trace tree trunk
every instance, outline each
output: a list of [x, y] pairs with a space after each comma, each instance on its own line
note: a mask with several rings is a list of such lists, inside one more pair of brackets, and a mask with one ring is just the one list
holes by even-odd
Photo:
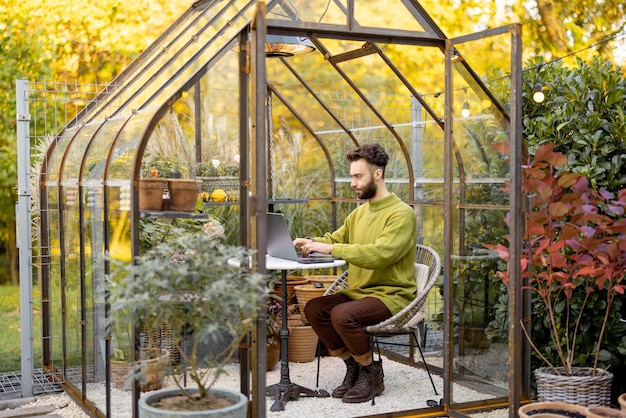
[[567, 44], [565, 35], [559, 19], [555, 12], [554, 2], [551, 0], [537, 0], [538, 10], [548, 35], [550, 41], [555, 44], [558, 49], [565, 52], [569, 52], [569, 48]]

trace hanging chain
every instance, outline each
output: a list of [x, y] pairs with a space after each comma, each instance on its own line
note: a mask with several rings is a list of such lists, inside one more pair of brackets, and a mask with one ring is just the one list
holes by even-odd
[[273, 130], [272, 100], [272, 96], [271, 91], [268, 90], [267, 99], [268, 125], [267, 123], [268, 135], [268, 158], [269, 172], [270, 176], [269, 178], [269, 182], [271, 189], [271, 193], [270, 197], [275, 198], [274, 173], [274, 169]]

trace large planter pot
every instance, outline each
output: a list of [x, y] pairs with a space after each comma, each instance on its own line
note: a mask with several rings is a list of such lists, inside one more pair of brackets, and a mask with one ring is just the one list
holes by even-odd
[[163, 197], [164, 191], [167, 184], [167, 179], [154, 177], [156, 178], [140, 178], [138, 187], [139, 203], [139, 209], [143, 211], [151, 210], [158, 211], [162, 211]]
[[593, 368], [574, 368], [573, 375], [567, 375], [562, 368], [557, 368], [555, 373], [553, 368], [537, 368], [534, 372], [537, 383], [537, 397], [540, 402], [548, 402], [552, 401], [561, 402], [566, 402], [587, 407], [592, 406], [610, 406], [611, 385], [613, 377], [612, 373], [602, 369], [595, 369], [595, 376]]
[[[163, 371], [169, 360], [169, 351], [162, 348], [160, 357], [145, 359], [140, 361], [140, 368], [145, 377], [145, 382], [140, 382], [140, 390], [144, 392], [156, 390], [161, 388], [163, 384]], [[132, 380], [130, 374], [132, 367], [132, 363], [127, 361], [121, 361], [111, 360], [110, 364], [111, 376], [113, 381], [118, 389], [130, 390], [132, 386], [131, 384]], [[142, 349], [142, 353], [146, 353], [148, 349]]]
[[306, 305], [308, 301], [314, 298], [322, 296], [326, 290], [330, 285], [319, 282], [314, 284], [308, 283], [309, 284], [295, 286], [295, 291], [299, 309], [302, 321], [306, 324], [308, 324], [304, 311]]
[[561, 417], [576, 418], [586, 418], [587, 414], [586, 407], [578, 405], [562, 402], [536, 402], [524, 405], [519, 408], [518, 412], [519, 418], [557, 418]]
[[[297, 303], [295, 292], [295, 286], [307, 284], [309, 280], [300, 276], [287, 276], [287, 304], [293, 304]], [[274, 282], [274, 287], [272, 293], [280, 298], [282, 295], [282, 285], [281, 281]]]
[[626, 413], [619, 410], [607, 407], [587, 407], [587, 418], [626, 418]]
[[168, 180], [168, 187], [170, 195], [170, 210], [175, 211], [193, 212], [195, 211], [199, 193], [202, 182], [201, 180], [191, 179], [178, 179], [172, 178]]
[[308, 276], [304, 276], [304, 278], [308, 279], [310, 284], [311, 283], [323, 283], [325, 287], [329, 286], [336, 280], [338, 276], [336, 275], [306, 275]]
[[[217, 409], [200, 411], [178, 410], [168, 410], [153, 406], [156, 403], [165, 399], [181, 396], [180, 389], [175, 388], [171, 389], [163, 389], [146, 394], [140, 397], [138, 406], [139, 418], [192, 418], [214, 417], [227, 418], [247, 418], [248, 398], [242, 393], [224, 389], [209, 389], [209, 394], [229, 401], [232, 405]], [[186, 393], [197, 393], [197, 389], [189, 388], [185, 388]]]
[[309, 362], [314, 360], [318, 341], [318, 336], [309, 324], [304, 326], [298, 326], [289, 328], [288, 351], [288, 358], [290, 362]]

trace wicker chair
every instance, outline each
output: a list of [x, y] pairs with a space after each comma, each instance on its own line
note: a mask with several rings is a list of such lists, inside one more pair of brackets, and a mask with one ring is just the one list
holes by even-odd
[[[438, 280], [441, 268], [440, 257], [432, 248], [418, 244], [416, 249], [415, 272], [417, 290], [415, 299], [401, 311], [381, 323], [366, 327], [365, 331], [369, 334], [372, 347], [372, 360], [374, 360], [374, 348], [380, 358], [380, 350], [379, 339], [408, 334], [418, 348], [422, 360], [431, 382], [435, 395], [438, 395], [434, 382], [424, 357], [420, 342], [417, 335], [422, 332], [423, 323], [426, 317], [426, 301], [428, 294]], [[348, 269], [342, 275], [337, 278], [329, 288], [325, 291], [324, 295], [331, 294], [347, 286], [348, 276]], [[392, 342], [387, 342], [388, 345], [394, 345], [409, 346], [411, 362], [413, 359], [414, 344], [403, 344]], [[318, 356], [317, 379], [317, 386], [319, 383], [320, 357]], [[422, 274], [424, 266], [428, 268], [427, 274]], [[375, 404], [374, 396], [371, 405]], [[318, 354], [320, 350], [321, 346], [318, 346]], [[375, 387], [372, 392], [375, 393]]]

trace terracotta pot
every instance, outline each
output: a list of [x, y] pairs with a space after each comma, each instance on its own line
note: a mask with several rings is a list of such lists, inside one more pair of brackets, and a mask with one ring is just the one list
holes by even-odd
[[304, 326], [294, 327], [289, 329], [288, 350], [288, 360], [291, 362], [309, 362], [314, 360], [318, 341], [318, 336], [309, 324]]
[[587, 414], [587, 408], [583, 406], [562, 402], [533, 402], [520, 407], [518, 411], [520, 418], [560, 418], [564, 417], [573, 418], [586, 418]]
[[[140, 362], [141, 371], [145, 374], [146, 381], [140, 384], [140, 390], [144, 392], [156, 390], [162, 387], [164, 377], [162, 373], [164, 367], [168, 364], [169, 358], [169, 351], [162, 348], [160, 357], [142, 360]], [[118, 389], [131, 390], [132, 386], [132, 377], [130, 376], [132, 363], [128, 361], [120, 361], [110, 360], [111, 375], [112, 379]], [[142, 352], [147, 352], [147, 349], [142, 349]]]
[[306, 324], [309, 324], [305, 316], [304, 309], [308, 301], [314, 298], [322, 296], [323, 294], [329, 286], [329, 284], [324, 285], [323, 283], [310, 283], [308, 284], [295, 286], [295, 291], [301, 317], [302, 321]]
[[621, 411], [626, 412], [626, 393], [623, 394], [618, 397], [618, 402], [620, 406]]
[[148, 210], [161, 211], [162, 209], [164, 189], [167, 184], [167, 179], [154, 177], [156, 178], [143, 178], [139, 179], [139, 184], [138, 188], [139, 196], [139, 210], [145, 211]]
[[[287, 304], [296, 304], [295, 290], [295, 286], [307, 284], [310, 281], [300, 276], [287, 276]], [[282, 295], [282, 282], [279, 280], [274, 283], [274, 287], [272, 293], [280, 298]]]
[[172, 178], [168, 180], [168, 187], [170, 195], [170, 206], [171, 210], [176, 211], [193, 212], [195, 211], [199, 193], [202, 182], [201, 180], [191, 179], [176, 179]]
[[272, 335], [267, 337], [266, 349], [267, 351], [266, 372], [272, 370], [278, 362], [280, 358], [280, 350], [281, 346], [280, 339], [276, 336]]
[[619, 410], [607, 407], [587, 407], [587, 418], [626, 418], [626, 413]]

